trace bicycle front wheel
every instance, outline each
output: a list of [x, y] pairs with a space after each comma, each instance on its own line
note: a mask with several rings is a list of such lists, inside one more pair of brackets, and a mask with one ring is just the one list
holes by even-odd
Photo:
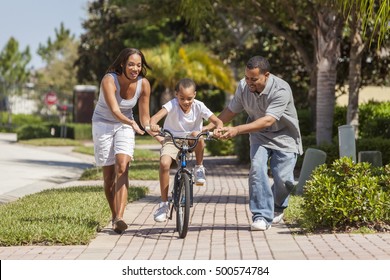
[[180, 238], [185, 238], [187, 234], [188, 230], [190, 211], [190, 205], [191, 201], [190, 194], [190, 179], [188, 174], [182, 173], [178, 182], [178, 206], [176, 209], [176, 225]]

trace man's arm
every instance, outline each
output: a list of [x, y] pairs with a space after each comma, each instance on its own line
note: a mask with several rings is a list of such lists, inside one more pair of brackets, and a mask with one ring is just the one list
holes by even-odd
[[[230, 111], [227, 107], [218, 115], [218, 119], [223, 122], [222, 123], [222, 124], [230, 122], [237, 114]], [[217, 124], [211, 121], [211, 119], [210, 118], [210, 122], [206, 127], [205, 125], [204, 130], [208, 130], [210, 131], [216, 129], [217, 127], [219, 128]]]
[[228, 139], [236, 136], [240, 134], [244, 134], [256, 131], [262, 130], [273, 125], [275, 123], [276, 119], [271, 116], [267, 115], [265, 116], [260, 118], [252, 122], [245, 124], [240, 125], [233, 127], [225, 127], [220, 130], [220, 134], [219, 138], [224, 139]]
[[224, 123], [224, 124], [230, 122], [237, 114], [233, 112], [227, 107], [219, 114], [218, 118]]

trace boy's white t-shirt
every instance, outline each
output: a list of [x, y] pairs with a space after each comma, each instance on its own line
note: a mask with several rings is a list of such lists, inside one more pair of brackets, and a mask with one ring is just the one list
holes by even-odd
[[180, 107], [177, 98], [175, 98], [162, 105], [168, 112], [164, 122], [163, 128], [169, 130], [174, 136], [179, 137], [184, 137], [195, 131], [201, 131], [203, 126], [203, 120], [208, 120], [213, 113], [206, 107], [204, 103], [200, 101], [195, 99], [191, 106], [189, 113], [184, 113]]

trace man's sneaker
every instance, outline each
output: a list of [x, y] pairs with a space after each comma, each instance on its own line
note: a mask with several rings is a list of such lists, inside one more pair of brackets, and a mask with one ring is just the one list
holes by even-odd
[[280, 223], [282, 221], [284, 214], [283, 212], [274, 212], [274, 216], [273, 221], [274, 224]]
[[159, 204], [159, 208], [155, 211], [154, 216], [154, 220], [157, 222], [165, 222], [167, 219], [169, 211], [169, 202], [160, 202]]
[[254, 231], [264, 231], [272, 227], [271, 226], [271, 225], [266, 222], [263, 218], [257, 218], [251, 225], [251, 230]]
[[195, 177], [195, 184], [198, 185], [204, 185], [206, 181], [205, 174], [205, 167], [204, 169], [203, 165], [196, 165], [194, 169]]

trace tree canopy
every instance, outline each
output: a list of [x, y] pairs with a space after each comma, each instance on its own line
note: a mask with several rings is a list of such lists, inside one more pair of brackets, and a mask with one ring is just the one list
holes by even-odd
[[37, 52], [46, 63], [46, 67], [38, 70], [37, 77], [38, 87], [43, 90], [51, 89], [56, 91], [62, 102], [67, 103], [71, 101], [74, 86], [77, 84], [77, 67], [75, 67], [75, 62], [78, 56], [77, 50], [78, 50], [79, 43], [69, 29], [66, 29], [63, 23], [61, 23], [59, 28], [55, 30], [55, 35], [54, 39], [48, 37], [46, 44], [40, 44]]
[[28, 67], [28, 63], [30, 62], [31, 58], [30, 50], [28, 46], [23, 50], [19, 50], [19, 42], [15, 38], [11, 37], [0, 54], [0, 78], [3, 83], [10, 85], [18, 83], [22, 83], [28, 81], [30, 74], [30, 70]]

